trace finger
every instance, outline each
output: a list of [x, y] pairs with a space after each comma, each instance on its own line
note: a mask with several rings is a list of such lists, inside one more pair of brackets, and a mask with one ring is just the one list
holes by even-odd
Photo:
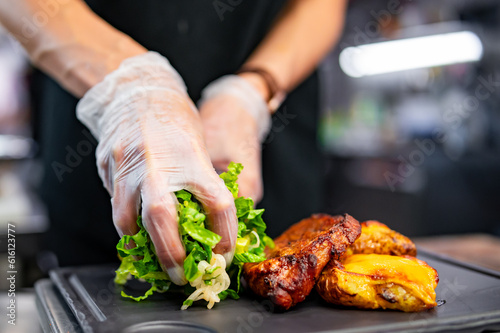
[[[248, 162], [242, 161], [238, 162], [239, 161], [235, 158], [231, 160], [237, 161], [237, 163], [241, 163], [244, 167], [241, 173], [238, 177], [238, 181], [239, 191], [238, 195], [248, 198], [249, 197], [253, 199], [256, 205], [262, 199], [263, 193], [263, 185], [261, 167], [260, 158], [256, 161]], [[230, 163], [225, 160], [221, 161], [212, 161], [213, 165], [215, 169], [218, 173], [226, 172]]]
[[260, 171], [252, 170], [253, 171], [247, 170], [249, 171], [243, 172], [243, 170], [238, 180], [239, 186], [239, 196], [242, 196], [246, 198], [252, 198], [255, 204], [259, 203], [262, 199], [263, 195], [263, 184], [261, 175]]
[[140, 230], [136, 222], [138, 216], [140, 200], [140, 196], [136, 186], [130, 186], [133, 184], [127, 184], [127, 181], [130, 181], [130, 178], [125, 178], [114, 183], [114, 195], [111, 200], [112, 206], [113, 221], [116, 229], [121, 238], [124, 235], [134, 235]]
[[239, 191], [239, 195], [245, 197], [249, 197], [253, 199], [256, 205], [262, 199], [263, 193], [263, 186], [261, 164], [260, 148], [259, 151], [254, 154], [250, 156], [245, 157], [241, 162], [244, 167], [241, 173], [238, 178]]
[[[137, 184], [138, 177], [130, 166], [130, 154], [126, 154], [126, 150], [121, 146], [113, 150], [113, 158], [100, 158], [108, 161], [106, 165], [103, 164], [101, 168], [107, 176], [108, 180], [108, 185], [111, 189], [110, 193], [112, 197], [112, 209], [114, 225], [121, 238], [124, 235], [133, 235], [137, 233], [139, 228], [136, 222], [138, 217], [140, 200], [140, 195]], [[117, 166], [116, 173], [113, 165]]]
[[99, 143], [96, 149], [96, 160], [98, 169], [98, 173], [102, 181], [104, 186], [110, 195], [114, 197], [114, 183], [113, 185], [115, 161], [112, 158], [108, 152], [108, 148], [104, 143]]
[[[140, 197], [136, 187], [127, 186], [126, 180], [115, 182], [113, 191], [114, 195], [111, 199], [112, 207], [112, 216], [115, 227], [120, 238], [126, 235], [134, 235], [139, 231], [139, 227], [137, 224], [137, 219], [139, 211]], [[125, 246], [128, 250], [136, 247], [135, 241], [131, 240]], [[133, 256], [135, 260], [139, 260], [139, 257]]]
[[142, 199], [142, 212], [144, 226], [148, 232], [155, 247], [156, 253], [162, 267], [168, 274], [173, 283], [179, 285], [183, 285], [187, 283], [184, 273], [183, 263], [186, 256], [185, 251], [182, 245], [178, 229], [178, 219], [176, 207], [177, 202], [173, 193], [167, 191], [167, 185], [160, 181], [158, 181], [158, 177], [149, 177], [144, 180], [141, 193]]
[[214, 168], [218, 174], [225, 172], [227, 172], [230, 162], [227, 160], [212, 160], [212, 163]]
[[190, 186], [188, 189], [203, 205], [208, 217], [207, 225], [209, 229], [221, 236], [221, 240], [213, 249], [215, 253], [222, 254], [226, 260], [227, 266], [231, 263], [234, 253], [238, 227], [234, 199], [222, 180], [218, 177], [216, 173], [212, 171], [212, 174], [200, 184], [194, 186]]

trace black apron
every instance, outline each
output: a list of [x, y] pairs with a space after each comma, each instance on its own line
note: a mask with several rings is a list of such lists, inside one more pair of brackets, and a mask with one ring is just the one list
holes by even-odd
[[[96, 142], [89, 132], [75, 117], [76, 99], [46, 75], [36, 71], [33, 78], [33, 100], [41, 157], [45, 170], [40, 193], [47, 206], [51, 225], [45, 239], [45, 247], [55, 252], [61, 265], [92, 264], [117, 260], [115, 247], [118, 237], [112, 222], [110, 198], [97, 174], [95, 155]], [[118, 29], [129, 35], [148, 49], [165, 55], [185, 80], [190, 96], [195, 102], [199, 99], [201, 90], [210, 82], [223, 75], [234, 73], [242, 64], [263, 38], [286, 1], [272, 0], [181, 0], [174, 1], [162, 0], [88, 0], [88, 4], [101, 17]], [[286, 101], [273, 117], [273, 127], [263, 147], [264, 200], [258, 205], [266, 209], [265, 218], [270, 236], [276, 236], [292, 223], [319, 210], [323, 202], [323, 176], [322, 157], [316, 145], [316, 132], [318, 112], [318, 88], [317, 75], [313, 74], [288, 96]]]

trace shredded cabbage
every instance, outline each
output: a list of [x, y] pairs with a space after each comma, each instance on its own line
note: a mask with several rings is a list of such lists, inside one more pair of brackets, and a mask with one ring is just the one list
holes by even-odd
[[230, 279], [225, 269], [226, 267], [226, 263], [224, 257], [219, 254], [213, 254], [210, 264], [204, 260], [200, 261], [198, 265], [198, 272], [200, 272], [197, 278], [190, 282], [190, 285], [196, 289], [186, 300], [181, 308], [183, 310], [187, 309], [193, 302], [202, 299], [208, 302], [207, 307], [210, 310], [216, 302], [220, 302], [219, 294], [224, 291], [227, 290], [230, 284]]

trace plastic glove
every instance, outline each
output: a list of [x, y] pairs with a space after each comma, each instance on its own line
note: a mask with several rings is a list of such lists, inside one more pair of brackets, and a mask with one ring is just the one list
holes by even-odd
[[229, 75], [220, 78], [207, 86], [203, 91], [199, 106], [208, 151], [213, 164], [219, 171], [225, 170], [231, 161], [242, 163], [244, 168], [238, 180], [240, 195], [253, 198], [256, 203], [262, 199], [263, 191], [261, 164], [261, 144], [270, 128], [271, 122], [269, 111], [265, 101], [256, 89], [242, 77], [235, 75]]
[[183, 189], [189, 191], [201, 202], [208, 214], [208, 227], [223, 238], [213, 251], [223, 254], [228, 265], [232, 259], [237, 235], [237, 223], [233, 197], [213, 168], [204, 144], [200, 119], [195, 107], [188, 96], [182, 79], [165, 58], [153, 51], [124, 60], [119, 68], [86, 93], [77, 106], [77, 117], [88, 127], [99, 142], [96, 152], [98, 172], [112, 198], [113, 219], [119, 235], [133, 234], [138, 231], [136, 220], [142, 204], [143, 225], [150, 235], [160, 262], [174, 283], [181, 285], [186, 283], [183, 268], [185, 253], [178, 233], [177, 201], [173, 192]]

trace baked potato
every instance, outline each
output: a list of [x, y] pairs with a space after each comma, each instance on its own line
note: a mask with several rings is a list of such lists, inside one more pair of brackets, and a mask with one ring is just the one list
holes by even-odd
[[360, 237], [345, 251], [344, 256], [348, 256], [354, 254], [377, 254], [398, 255], [396, 256], [405, 255], [416, 256], [416, 246], [409, 238], [391, 229], [384, 224], [377, 221], [366, 221], [361, 223], [362, 231]]
[[435, 290], [439, 280], [436, 270], [423, 261], [411, 256], [397, 256], [374, 254], [355, 254], [345, 257], [342, 262], [335, 260], [330, 261], [321, 274], [316, 285], [316, 289], [323, 299], [330, 303], [347, 306], [353, 306], [365, 309], [391, 309], [412, 312], [422, 311], [437, 306]]

